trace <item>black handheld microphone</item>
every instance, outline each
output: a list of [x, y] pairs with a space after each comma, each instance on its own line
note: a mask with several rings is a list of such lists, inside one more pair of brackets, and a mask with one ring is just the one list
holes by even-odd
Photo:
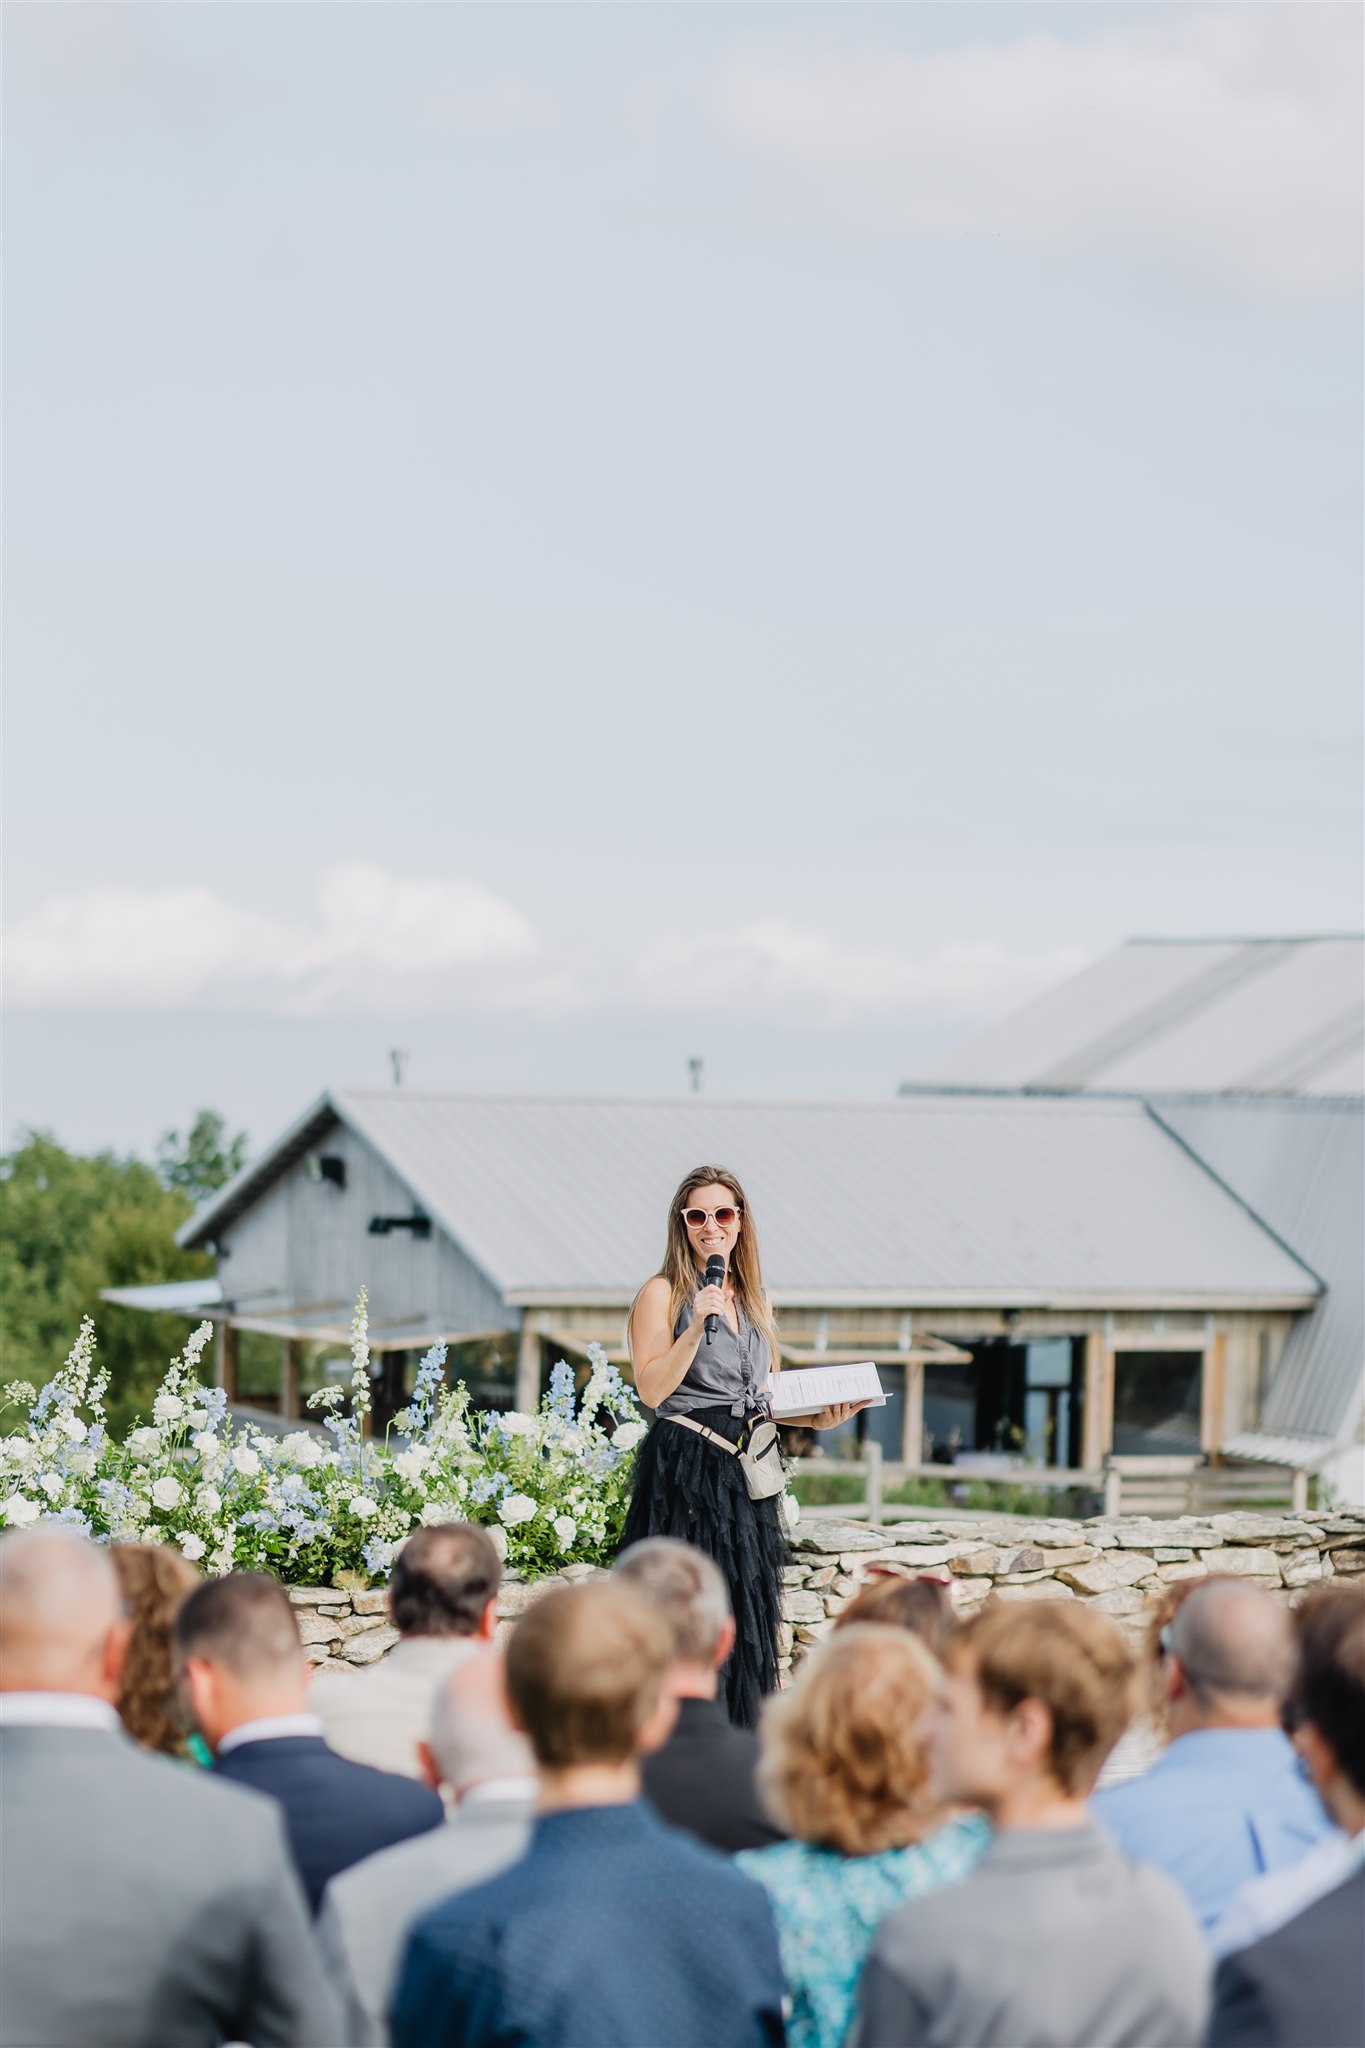
[[[722, 1285], [725, 1277], [726, 1266], [723, 1257], [714, 1253], [708, 1260], [705, 1271], [704, 1284], [709, 1287]], [[709, 1313], [705, 1319], [705, 1332], [708, 1343], [719, 1327], [719, 1317]]]

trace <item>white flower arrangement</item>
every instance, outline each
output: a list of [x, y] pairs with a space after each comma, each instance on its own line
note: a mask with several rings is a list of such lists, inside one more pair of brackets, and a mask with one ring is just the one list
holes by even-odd
[[152, 1407], [153, 1422], [132, 1428], [121, 1442], [109, 1437], [102, 1405], [108, 1374], [94, 1372], [94, 1329], [88, 1317], [65, 1364], [39, 1394], [22, 1382], [0, 1389], [0, 1399], [27, 1411], [20, 1426], [0, 1439], [0, 1523], [13, 1528], [49, 1519], [83, 1529], [97, 1541], [169, 1542], [212, 1574], [243, 1568], [270, 1570], [292, 1584], [369, 1582], [386, 1576], [397, 1550], [414, 1528], [465, 1518], [485, 1525], [500, 1554], [526, 1578], [575, 1562], [603, 1563], [614, 1550], [623, 1523], [634, 1451], [646, 1429], [634, 1398], [599, 1346], [589, 1346], [589, 1377], [580, 1395], [570, 1365], [558, 1363], [538, 1414], [473, 1413], [466, 1388], [445, 1385], [445, 1346], [433, 1346], [420, 1363], [411, 1405], [394, 1421], [401, 1441], [376, 1443], [364, 1434], [370, 1401], [367, 1301], [362, 1289], [352, 1329], [350, 1387], [323, 1387], [309, 1404], [323, 1414], [326, 1437], [304, 1428], [276, 1438], [232, 1422], [223, 1389], [202, 1387], [197, 1372], [213, 1328], [203, 1322], [170, 1366]]

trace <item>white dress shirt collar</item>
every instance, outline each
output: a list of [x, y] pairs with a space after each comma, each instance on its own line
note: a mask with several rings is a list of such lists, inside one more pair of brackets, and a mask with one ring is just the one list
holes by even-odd
[[534, 1804], [538, 1797], [540, 1788], [538, 1780], [532, 1776], [503, 1776], [489, 1779], [471, 1786], [458, 1797], [457, 1812], [487, 1805], [508, 1803], [524, 1805]]
[[305, 1713], [298, 1713], [257, 1719], [240, 1724], [219, 1741], [216, 1754], [222, 1756], [247, 1743], [297, 1737], [324, 1737], [324, 1722], [317, 1716]]
[[0, 1692], [0, 1726], [22, 1726], [97, 1730], [103, 1732], [118, 1732], [122, 1726], [114, 1707], [106, 1701], [88, 1694], [36, 1691]]

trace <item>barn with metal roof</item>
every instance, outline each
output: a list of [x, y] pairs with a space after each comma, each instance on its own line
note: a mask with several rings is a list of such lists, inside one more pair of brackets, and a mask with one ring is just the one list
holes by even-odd
[[[357, 1284], [367, 1283], [383, 1406], [400, 1406], [419, 1350], [430, 1340], [483, 1341], [509, 1360], [504, 1397], [534, 1403], [549, 1359], [600, 1340], [620, 1359], [627, 1305], [662, 1255], [668, 1200], [679, 1177], [703, 1158], [732, 1165], [748, 1190], [788, 1362], [875, 1357], [892, 1400], [868, 1419], [891, 1458], [969, 1459], [1013, 1449], [1038, 1462], [1094, 1474], [1107, 1455], [1217, 1454], [1231, 1435], [1257, 1425], [1253, 1397], [1325, 1290], [1314, 1263], [1200, 1158], [1188, 1139], [1139, 1101], [944, 1091], [873, 1102], [769, 1103], [690, 1096], [648, 1100], [433, 1095], [401, 1089], [329, 1091], [277, 1142], [198, 1211], [180, 1241], [215, 1252], [219, 1278], [176, 1306], [218, 1321], [220, 1368], [231, 1392], [239, 1332], [266, 1332], [282, 1342], [281, 1413], [296, 1410], [299, 1364], [307, 1347], [343, 1341]], [[172, 1305], [157, 1288], [119, 1291], [147, 1307]]]

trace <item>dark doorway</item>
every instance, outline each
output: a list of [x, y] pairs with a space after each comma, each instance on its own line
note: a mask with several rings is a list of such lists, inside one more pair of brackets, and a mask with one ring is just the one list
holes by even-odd
[[1038, 1465], [1075, 1466], [1080, 1462], [1084, 1391], [1084, 1338], [1063, 1336], [1025, 1341], [997, 1338], [960, 1345], [972, 1353], [971, 1365], [930, 1364], [925, 1367], [924, 1417], [929, 1456], [935, 1462], [952, 1463], [958, 1452], [1015, 1453]]
[[1141, 1351], [1121, 1349], [1115, 1353], [1113, 1450], [1116, 1455], [1198, 1455], [1201, 1445], [1202, 1351]]

